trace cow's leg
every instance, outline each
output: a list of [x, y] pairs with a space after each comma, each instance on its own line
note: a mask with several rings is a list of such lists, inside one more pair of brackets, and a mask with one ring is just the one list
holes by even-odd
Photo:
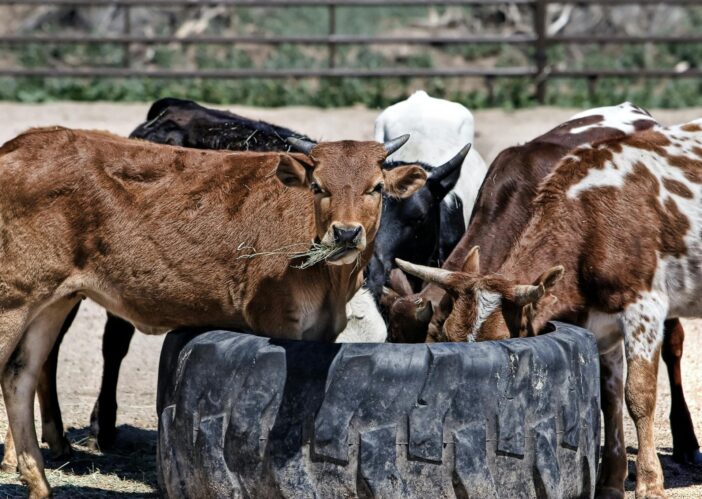
[[38, 445], [33, 416], [34, 396], [40, 371], [50, 352], [66, 317], [77, 301], [64, 299], [44, 309], [30, 324], [10, 359], [5, 366], [2, 377], [2, 386], [10, 426], [16, 449], [18, 468], [21, 478], [29, 486], [29, 497], [34, 499], [50, 497], [50, 488], [44, 472], [43, 460]]
[[40, 407], [42, 423], [42, 441], [49, 444], [52, 459], [67, 459], [71, 454], [71, 449], [69, 441], [65, 436], [57, 393], [56, 384], [57, 368], [59, 351], [63, 338], [73, 322], [80, 307], [80, 302], [73, 307], [63, 323], [59, 335], [49, 356], [45, 362], [38, 380], [37, 391]]
[[91, 415], [91, 437], [90, 446], [106, 449], [113, 445], [116, 435], [116, 420], [117, 404], [116, 395], [120, 366], [128, 351], [135, 329], [131, 323], [108, 313], [103, 338], [103, 374], [100, 392]]
[[[20, 340], [26, 326], [28, 311], [24, 309], [15, 309], [0, 311], [0, 374], [3, 370]], [[2, 463], [0, 467], [4, 472], [14, 472], [17, 468], [17, 457], [12, 433], [9, 423], [4, 444], [4, 450]], [[0, 310], [4, 309], [4, 305], [0, 300]], [[3, 398], [6, 398], [5, 392], [3, 390]]]
[[604, 354], [600, 355], [601, 382], [601, 403], [603, 415], [605, 438], [604, 449], [598, 477], [596, 498], [624, 498], [624, 483], [627, 473], [627, 458], [625, 448], [623, 425], [623, 409], [624, 395], [623, 372], [623, 349], [620, 341], [613, 349]]
[[657, 293], [651, 292], [642, 297], [639, 301], [627, 307], [622, 318], [624, 330], [627, 371], [625, 394], [628, 409], [636, 427], [638, 442], [638, 452], [636, 464], [636, 499], [665, 497], [662, 468], [656, 453], [654, 438], [654, 419], [657, 390], [657, 371], [663, 336], [664, 321], [667, 314], [667, 298]]
[[0, 467], [4, 472], [11, 473], [16, 472], [17, 468], [17, 457], [14, 442], [11, 431], [8, 424], [8, 427], [4, 443], [4, 450], [2, 463]]
[[702, 457], [689, 410], [683, 393], [681, 369], [681, 360], [683, 352], [684, 331], [678, 319], [665, 320], [664, 340], [662, 350], [662, 357], [666, 365], [670, 384], [671, 397], [670, 425], [673, 438], [673, 458], [676, 462], [702, 464]]

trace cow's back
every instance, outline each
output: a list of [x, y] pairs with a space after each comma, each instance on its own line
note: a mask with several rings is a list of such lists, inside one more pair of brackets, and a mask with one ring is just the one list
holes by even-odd
[[582, 228], [583, 246], [588, 248], [583, 263], [582, 293], [602, 311], [618, 311], [635, 300], [642, 290], [655, 290], [669, 297], [671, 316], [702, 315], [699, 297], [702, 293], [702, 214], [702, 128], [689, 125], [664, 128], [660, 127], [637, 133], [623, 139], [604, 142], [591, 149], [577, 150], [560, 165], [552, 180], [544, 188], [544, 204], [549, 203], [547, 196], [558, 193], [559, 205], [573, 204], [586, 221]]
[[562, 159], [572, 150], [586, 144], [592, 144], [620, 138], [654, 127], [657, 123], [644, 111], [628, 102], [617, 106], [588, 110], [525, 144], [508, 148], [501, 152], [491, 165], [479, 192], [467, 231], [455, 257], [448, 260], [459, 269], [468, 248], [477, 245], [481, 247], [481, 272], [494, 272], [505, 259], [533, 214], [532, 204], [544, 179], [552, 173]]
[[[167, 327], [202, 324], [204, 310], [210, 310], [207, 324], [246, 327], [246, 303], [265, 289], [279, 289], [282, 299], [293, 292], [299, 270], [290, 268], [289, 254], [306, 250], [315, 234], [311, 193], [302, 189], [286, 189], [275, 176], [278, 154], [210, 152], [158, 145], [116, 137], [106, 133], [59, 129], [30, 131], [0, 148], [0, 215], [4, 255], [14, 254], [13, 264], [29, 268], [38, 257], [55, 275], [50, 281], [64, 289], [87, 290], [86, 294], [116, 313], [122, 313], [134, 322]], [[314, 281], [319, 269], [307, 269], [305, 279]], [[144, 295], [144, 288], [154, 291]]]

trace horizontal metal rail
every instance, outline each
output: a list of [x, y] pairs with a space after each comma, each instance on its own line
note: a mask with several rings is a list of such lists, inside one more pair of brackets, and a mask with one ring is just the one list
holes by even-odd
[[702, 69], [694, 68], [680, 71], [675, 69], [640, 69], [578, 69], [552, 70], [548, 72], [548, 77], [575, 78], [580, 78], [584, 77], [593, 78], [608, 78], [615, 77], [638, 78], [698, 78], [702, 77]]
[[[0, 5], [95, 7], [118, 7], [124, 10], [122, 33], [106, 36], [91, 34], [0, 34], [0, 47], [35, 43], [48, 45], [117, 44], [123, 47], [121, 66], [73, 67], [65, 64], [54, 67], [0, 67], [0, 77], [31, 77], [122, 78], [127, 77], [232, 79], [241, 78], [354, 78], [471, 77], [485, 78], [491, 96], [494, 78], [532, 78], [536, 85], [536, 97], [544, 103], [547, 80], [555, 78], [583, 78], [588, 80], [588, 87], [592, 92], [599, 78], [702, 78], [702, 67], [685, 70], [648, 68], [634, 69], [561, 69], [549, 64], [548, 47], [557, 45], [695, 43], [702, 43], [702, 32], [678, 36], [666, 35], [631, 35], [547, 34], [547, 4], [563, 4], [620, 6], [629, 5], [702, 6], [702, 0], [0, 0]], [[498, 6], [521, 5], [531, 7], [533, 14], [533, 32], [507, 35], [457, 35], [397, 36], [337, 34], [337, 7], [428, 6]], [[177, 36], [173, 34], [148, 36], [131, 33], [131, 10], [136, 7], [195, 7], [216, 5], [235, 8], [312, 6], [326, 8], [328, 15], [328, 33], [321, 35], [259, 35], [253, 34], [229, 36], [215, 35]], [[274, 69], [256, 68], [180, 69], [137, 67], [131, 60], [133, 46], [162, 44], [195, 45], [323, 45], [328, 48], [327, 67]], [[527, 66], [486, 68], [479, 67], [422, 68], [400, 67], [365, 68], [337, 67], [337, 46], [384, 45], [406, 45], [426, 46], [491, 44], [522, 45], [533, 47], [532, 64]]]
[[[375, 69], [335, 68], [289, 69], [195, 69], [191, 70], [149, 69], [142, 69], [111, 67], [92, 67], [90, 68], [0, 68], [0, 76], [29, 77], [110, 77], [203, 78], [228, 79], [239, 78], [326, 78], [343, 77], [366, 78], [409, 77], [511, 77], [533, 77], [538, 75], [538, 70], [532, 67], [464, 68], [379, 68]], [[548, 70], [545, 75], [550, 78], [610, 78], [615, 77], [638, 78], [702, 78], [702, 70], [697, 68], [680, 71], [673, 69], [584, 69]]]
[[536, 76], [536, 69], [527, 67], [469, 68], [386, 68], [368, 69], [342, 68], [278, 69], [204, 69], [190, 70], [144, 69], [109, 67], [93, 67], [89, 68], [0, 68], [0, 76], [67, 77], [146, 77], [169, 78], [218, 78], [222, 79], [243, 78], [308, 78], [331, 77], [355, 77], [359, 78], [378, 77], [431, 77], [435, 76], [452, 77], [513, 77]]
[[14, 44], [37, 43], [67, 44], [98, 43], [120, 43], [159, 44], [177, 43], [182, 44], [218, 44], [222, 45], [239, 44], [259, 44], [263, 45], [292, 44], [353, 45], [380, 44], [384, 45], [401, 44], [437, 45], [446, 44], [532, 44], [537, 38], [533, 35], [513, 35], [509, 36], [491, 35], [467, 36], [381, 36], [335, 35], [325, 36], [213, 36], [198, 36], [192, 37], [119, 35], [108, 36], [86, 35], [0, 35], [0, 43]]
[[[150, 45], [175, 43], [182, 44], [203, 44], [220, 45], [243, 44], [268, 45], [290, 44], [321, 45], [397, 45], [402, 44], [425, 45], [472, 44], [533, 44], [538, 38], [534, 35], [473, 35], [450, 36], [365, 36], [336, 34], [327, 36], [258, 36], [254, 35], [244, 36], [198, 36], [192, 37], [125, 35], [100, 36], [96, 35], [0, 35], [0, 44], [48, 43], [61, 45], [82, 44], [120, 44], [129, 43]], [[557, 35], [548, 37], [545, 42], [551, 45], [566, 44], [633, 44], [656, 43], [702, 43], [702, 34], [681, 36], [655, 35], [640, 36], [632, 35]]]

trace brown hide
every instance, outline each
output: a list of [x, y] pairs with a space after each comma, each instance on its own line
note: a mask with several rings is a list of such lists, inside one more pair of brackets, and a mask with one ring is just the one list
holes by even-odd
[[363, 197], [360, 211], [348, 211], [357, 204], [351, 199], [384, 175], [380, 167], [385, 155], [382, 145], [374, 143], [329, 143], [318, 146], [323, 157], [317, 172], [335, 192], [327, 199], [333, 203], [340, 199], [346, 218], [362, 224], [369, 239], [358, 262], [351, 265], [317, 265], [304, 270], [293, 268], [287, 254], [307, 250], [319, 232], [315, 224], [315, 196], [306, 189], [284, 187], [275, 174], [281, 158], [312, 171], [307, 156], [270, 153], [235, 153], [193, 150], [124, 139], [106, 133], [57, 129], [35, 129], [5, 144], [0, 151], [0, 265], [5, 280], [3, 306], [35, 308], [58, 297], [76, 293], [87, 296], [144, 329], [155, 331], [187, 325], [240, 328], [269, 336], [332, 340], [346, 325], [345, 304], [360, 284], [358, 277], [370, 254], [380, 212], [380, 194]]

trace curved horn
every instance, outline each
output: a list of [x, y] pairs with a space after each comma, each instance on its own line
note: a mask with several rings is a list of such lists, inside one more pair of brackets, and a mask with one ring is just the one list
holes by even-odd
[[422, 304], [417, 307], [415, 311], [415, 319], [420, 322], [425, 324], [429, 324], [433, 316], [433, 307], [431, 301], [427, 300]]
[[442, 269], [413, 264], [400, 259], [395, 259], [396, 262], [399, 268], [405, 272], [420, 278], [425, 281], [435, 283], [440, 285], [444, 285], [448, 283], [448, 279], [452, 276], [453, 272]]
[[392, 289], [402, 296], [405, 296], [413, 294], [412, 288], [408, 280], [406, 275], [398, 268], [391, 269], [389, 282]]
[[285, 140], [290, 144], [296, 149], [301, 152], [308, 155], [311, 151], [317, 144], [313, 142], [298, 138], [294, 137], [289, 137]]
[[388, 156], [392, 154], [396, 151], [402, 146], [409, 140], [410, 136], [409, 134], [405, 134], [398, 137], [384, 142], [384, 147], [386, 152]]
[[440, 180], [445, 176], [454, 171], [454, 168], [460, 168], [472, 147], [472, 143], [467, 143], [455, 156], [442, 165], [433, 169], [430, 175], [430, 178]]

